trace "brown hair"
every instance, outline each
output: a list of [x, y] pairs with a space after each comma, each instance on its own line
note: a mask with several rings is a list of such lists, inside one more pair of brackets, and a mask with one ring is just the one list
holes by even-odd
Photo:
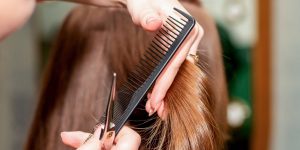
[[[126, 11], [121, 9], [100, 9], [92, 7], [79, 7], [70, 13], [65, 22], [60, 32], [44, 77], [38, 106], [29, 137], [27, 142], [26, 149], [43, 149], [47, 150], [58, 149], [66, 149], [67, 147], [62, 144], [58, 135], [61, 131], [72, 130], [79, 130], [90, 132], [90, 128], [94, 126], [97, 121], [93, 120], [93, 116], [99, 116], [102, 112], [102, 101], [106, 98], [108, 91], [109, 79], [112, 71], [117, 72], [119, 81], [118, 85], [125, 80], [127, 74], [135, 65], [148, 45], [152, 35], [147, 34], [141, 29], [133, 25], [130, 17]], [[157, 145], [167, 146], [170, 149], [217, 149], [223, 136], [218, 132], [219, 124], [222, 132], [225, 128], [220, 121], [225, 119], [217, 115], [225, 112], [220, 113], [216, 108], [226, 103], [226, 96], [222, 100], [218, 100], [214, 92], [214, 82], [210, 83], [209, 75], [215, 75], [210, 67], [210, 58], [206, 59], [202, 59], [200, 65], [207, 64], [207, 67], [198, 67], [188, 62], [184, 63], [166, 97], [166, 101], [169, 112], [167, 121], [158, 121], [156, 130], [164, 126], [165, 131], [171, 130], [170, 134], [164, 134], [168, 141]], [[187, 89], [179, 95], [178, 90], [183, 88]], [[220, 78], [222, 82], [224, 87], [224, 79]], [[223, 70], [220, 66], [216, 69]], [[199, 52], [201, 55], [206, 53]], [[216, 45], [219, 45], [218, 40]], [[156, 135], [163, 135], [159, 133]]]
[[[157, 120], [150, 132], [151, 137], [147, 139], [149, 148], [175, 150], [199, 150], [203, 149], [208, 150], [214, 150], [221, 149], [223, 144], [222, 138], [220, 134], [218, 124], [217, 124], [213, 115], [213, 110], [214, 102], [212, 96], [210, 82], [211, 80], [207, 71], [207, 66], [204, 66], [205, 63], [198, 64], [198, 66], [186, 60], [181, 67], [170, 89], [169, 89], [165, 99], [165, 104], [168, 110], [168, 116], [166, 120], [157, 119]], [[201, 55], [202, 62], [205, 62], [205, 56]], [[158, 144], [154, 142], [156, 138], [159, 138]]]

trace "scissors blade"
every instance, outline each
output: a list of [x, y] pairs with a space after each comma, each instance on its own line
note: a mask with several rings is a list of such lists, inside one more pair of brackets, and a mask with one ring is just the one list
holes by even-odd
[[116, 99], [116, 73], [113, 73], [113, 78], [108, 101], [106, 108], [106, 110], [102, 118], [104, 121], [103, 125], [105, 126], [102, 129], [99, 139], [103, 141], [105, 137], [106, 138], [111, 138], [112, 134], [113, 133], [106, 134], [109, 132], [114, 132], [114, 124], [112, 123], [113, 117], [114, 100]]

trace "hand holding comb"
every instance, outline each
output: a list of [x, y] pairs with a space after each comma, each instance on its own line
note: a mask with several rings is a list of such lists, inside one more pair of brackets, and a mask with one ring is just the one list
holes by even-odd
[[129, 75], [126, 82], [122, 85], [118, 91], [117, 98], [115, 102], [112, 122], [114, 125], [115, 134], [117, 135], [135, 109], [141, 101], [145, 100], [149, 91], [154, 84], [157, 79], [164, 69], [176, 53], [195, 25], [195, 20], [191, 16], [180, 10], [176, 8], [173, 8], [177, 15], [175, 16], [169, 16], [155, 37], [139, 63], [133, 71]]

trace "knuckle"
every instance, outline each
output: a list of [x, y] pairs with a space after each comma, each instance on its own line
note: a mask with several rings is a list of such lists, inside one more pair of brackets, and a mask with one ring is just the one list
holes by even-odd
[[133, 135], [134, 141], [138, 144], [142, 143], [141, 142], [141, 136], [136, 132], [134, 132]]
[[138, 25], [140, 25], [140, 23], [138, 17], [134, 15], [131, 16], [133, 17], [131, 17], [133, 22]]
[[198, 35], [198, 36], [203, 37], [204, 33], [204, 30], [202, 26], [197, 23], [196, 27]]
[[195, 37], [203, 37], [204, 33], [204, 30], [202, 26], [197, 23], [196, 23], [195, 27], [193, 28], [195, 29], [193, 29], [191, 34]]

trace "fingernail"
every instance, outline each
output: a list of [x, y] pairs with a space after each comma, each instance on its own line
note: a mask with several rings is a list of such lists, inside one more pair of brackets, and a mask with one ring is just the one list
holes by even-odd
[[149, 112], [149, 116], [151, 116], [155, 113], [156, 113], [159, 107], [158, 106], [158, 105], [154, 108], [151, 107]]
[[148, 93], [147, 95], [148, 101], [151, 97], [151, 93]]
[[149, 112], [149, 117], [153, 115], [155, 112], [155, 111], [151, 108]]
[[66, 137], [70, 136], [69, 135], [68, 133], [70, 132], [61, 132], [60, 134], [61, 138]]
[[160, 21], [160, 18], [154, 17], [150, 17], [146, 20], [146, 24], [151, 24], [151, 23]]
[[61, 137], [65, 136], [65, 132], [61, 132], [60, 135]]

